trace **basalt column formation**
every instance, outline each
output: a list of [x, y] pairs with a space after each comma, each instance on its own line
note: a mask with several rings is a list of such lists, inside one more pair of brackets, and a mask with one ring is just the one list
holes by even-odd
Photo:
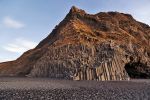
[[83, 10], [79, 9], [73, 6], [62, 22], [59, 23], [52, 32], [33, 49], [26, 52], [20, 57], [14, 61], [0, 63], [0, 76], [13, 76], [36, 77], [45, 77], [61, 79], [78, 80], [127, 80], [131, 78], [150, 78], [150, 27], [147, 25], [142, 23], [135, 20], [131, 15], [117, 12], [103, 12], [95, 14], [88, 14]]

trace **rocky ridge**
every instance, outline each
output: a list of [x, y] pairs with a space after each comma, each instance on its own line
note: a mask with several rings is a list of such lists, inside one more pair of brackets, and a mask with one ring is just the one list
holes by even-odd
[[103, 12], [95, 14], [88, 14], [83, 10], [79, 9], [73, 6], [70, 11], [62, 22], [57, 26], [55, 28], [43, 41], [41, 41], [37, 47], [24, 53], [21, 57], [14, 61], [2, 63], [0, 65], [0, 76], [16, 76], [39, 77], [45, 77], [65, 79], [78, 80], [126, 80], [130, 78], [150, 78], [150, 27], [147, 25], [142, 23], [135, 20], [131, 15], [117, 12]]

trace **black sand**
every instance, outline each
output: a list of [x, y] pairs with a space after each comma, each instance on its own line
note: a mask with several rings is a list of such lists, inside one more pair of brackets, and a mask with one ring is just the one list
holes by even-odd
[[121, 81], [100, 81], [102, 82], [94, 81], [78, 81], [60, 80], [48, 79], [44, 79], [36, 78], [38, 79], [30, 78], [0, 78], [0, 100], [150, 100], [150, 80], [141, 80]]

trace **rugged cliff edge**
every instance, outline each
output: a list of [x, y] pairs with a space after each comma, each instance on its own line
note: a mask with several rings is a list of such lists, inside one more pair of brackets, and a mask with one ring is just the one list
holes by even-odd
[[137, 21], [130, 15], [117, 12], [103, 12], [92, 15], [87, 13], [83, 10], [79, 9], [73, 6], [70, 11], [62, 22], [57, 26], [55, 28], [43, 41], [41, 41], [37, 47], [24, 53], [21, 57], [14, 61], [1, 63], [0, 66], [0, 76], [16, 76], [39, 77], [45, 77], [66, 79], [81, 80], [125, 80], [130, 78], [150, 78], [150, 27], [147, 25]]

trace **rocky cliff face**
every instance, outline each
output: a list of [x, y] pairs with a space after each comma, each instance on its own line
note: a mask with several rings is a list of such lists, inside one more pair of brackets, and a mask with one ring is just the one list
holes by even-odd
[[66, 79], [81, 80], [126, 80], [130, 78], [150, 78], [150, 27], [147, 25], [137, 21], [130, 15], [116, 12], [103, 12], [93, 15], [88, 14], [84, 11], [73, 6], [72, 8], [63, 21], [57, 26], [55, 28], [50, 35], [40, 42], [38, 46], [35, 48], [26, 52], [20, 57], [16, 61], [1, 63], [0, 66], [0, 76], [16, 76], [39, 77], [45, 77]]

